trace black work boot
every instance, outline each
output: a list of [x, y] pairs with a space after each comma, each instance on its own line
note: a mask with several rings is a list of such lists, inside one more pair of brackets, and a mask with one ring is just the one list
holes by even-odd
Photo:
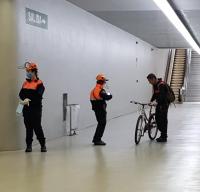
[[94, 141], [94, 143], [93, 141], [94, 145], [105, 145], [107, 144], [103, 141], [102, 140], [98, 141]]
[[167, 138], [165, 137], [160, 137], [155, 140], [158, 142], [167, 142]]
[[39, 139], [39, 142], [41, 146], [41, 152], [47, 152], [46, 144], [45, 139]]
[[41, 148], [41, 152], [47, 152], [47, 150], [46, 146], [42, 146]]
[[25, 151], [26, 152], [32, 152], [32, 145], [28, 145]]

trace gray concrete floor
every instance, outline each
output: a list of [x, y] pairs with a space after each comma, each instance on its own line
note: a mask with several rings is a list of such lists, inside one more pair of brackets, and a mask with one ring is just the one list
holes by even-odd
[[187, 192], [200, 191], [200, 104], [192, 104], [186, 103], [182, 105], [177, 105], [176, 109], [172, 106], [169, 111], [169, 138], [167, 144], [162, 144], [149, 141], [148, 137], [142, 138], [141, 143], [136, 147], [134, 143], [134, 131], [137, 114], [132, 114], [118, 118], [108, 122], [104, 137], [104, 139], [107, 143], [107, 146], [92, 146], [91, 141], [95, 127], [80, 131], [79, 135], [72, 137], [66, 137], [48, 142], [48, 153], [39, 153], [39, 145], [35, 146], [33, 152], [25, 155], [24, 151], [10, 152], [4, 152], [0, 153], [0, 192], [99, 192]]

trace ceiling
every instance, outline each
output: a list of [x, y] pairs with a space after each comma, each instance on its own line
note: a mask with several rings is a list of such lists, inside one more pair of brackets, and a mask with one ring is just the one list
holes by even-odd
[[[162, 48], [186, 48], [191, 47], [184, 39], [176, 29], [168, 20], [155, 4], [152, 0], [67, 0], [70, 2], [84, 9], [108, 22], [128, 32], [157, 47]], [[200, 24], [199, 20], [200, 16], [200, 0], [171, 0], [181, 12], [184, 18], [194, 35], [197, 41], [200, 42]]]

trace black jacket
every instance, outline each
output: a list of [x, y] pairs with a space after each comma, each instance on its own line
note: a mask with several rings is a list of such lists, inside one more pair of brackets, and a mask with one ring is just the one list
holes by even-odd
[[107, 105], [106, 102], [107, 101], [111, 99], [112, 99], [112, 95], [107, 93], [106, 92], [104, 89], [102, 89], [99, 94], [102, 99], [100, 100], [91, 100], [92, 108], [94, 110], [106, 110]]
[[[35, 80], [34, 82], [27, 79], [24, 83], [21, 90], [20, 89], [19, 96], [21, 100], [23, 100], [27, 98], [31, 100], [29, 103], [29, 106], [24, 105], [24, 110], [22, 111], [28, 111], [32, 109], [41, 109], [42, 107], [42, 96], [44, 92], [45, 88], [41, 80]], [[32, 85], [33, 83], [33, 87]], [[26, 86], [27, 85], [29, 86]]]
[[168, 105], [169, 103], [167, 98], [168, 90], [167, 85], [165, 84], [166, 83], [161, 80], [163, 79], [158, 79], [158, 81], [156, 85], [153, 85], [153, 94], [151, 100], [151, 102], [155, 100], [157, 100], [155, 101], [159, 104], [157, 105]]

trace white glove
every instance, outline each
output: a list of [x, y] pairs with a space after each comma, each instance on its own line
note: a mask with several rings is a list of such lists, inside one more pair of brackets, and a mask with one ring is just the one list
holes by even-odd
[[29, 103], [31, 100], [27, 98], [22, 101], [19, 102], [23, 105], [25, 105], [29, 106]]
[[151, 102], [148, 104], [152, 106], [157, 106], [157, 102], [155, 101]]

